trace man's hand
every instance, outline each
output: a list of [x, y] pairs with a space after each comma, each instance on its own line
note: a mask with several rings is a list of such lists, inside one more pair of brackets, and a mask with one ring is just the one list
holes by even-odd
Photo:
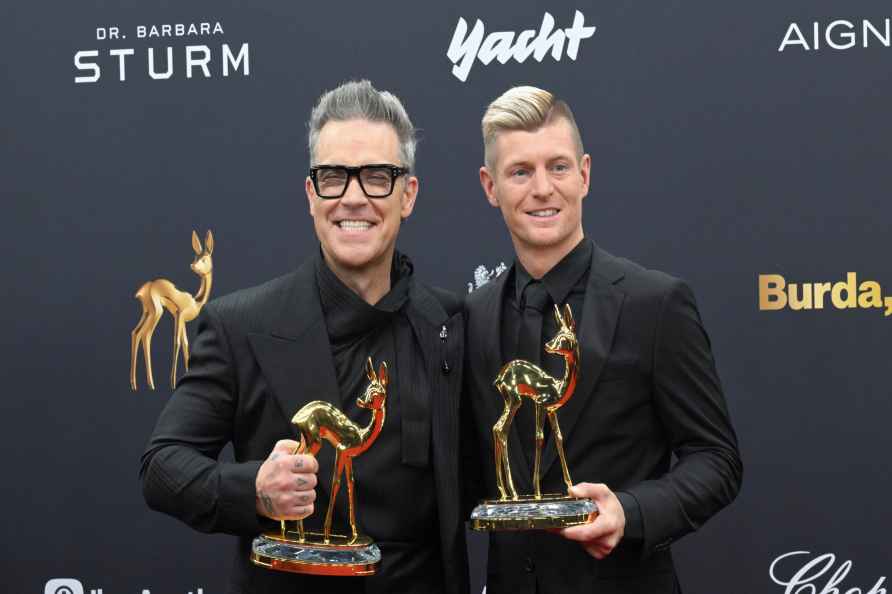
[[625, 514], [621, 504], [615, 494], [604, 484], [580, 483], [570, 488], [569, 495], [577, 497], [587, 497], [593, 500], [598, 508], [598, 515], [592, 523], [562, 529], [559, 534], [570, 540], [578, 541], [588, 554], [598, 559], [603, 559], [613, 551], [624, 535], [625, 523]]
[[276, 444], [267, 460], [260, 466], [255, 483], [256, 491], [256, 509], [258, 514], [275, 520], [296, 520], [305, 518], [313, 513], [313, 502], [316, 497], [315, 488], [317, 481], [318, 463], [313, 455], [293, 454], [299, 447], [298, 442], [291, 440], [280, 440]]

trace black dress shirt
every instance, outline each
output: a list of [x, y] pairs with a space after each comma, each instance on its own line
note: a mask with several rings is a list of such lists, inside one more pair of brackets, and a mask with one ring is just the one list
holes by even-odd
[[[509, 360], [520, 357], [517, 346], [519, 341], [518, 330], [522, 325], [524, 293], [532, 283], [542, 282], [549, 298], [543, 312], [539, 361], [534, 361], [554, 377], [563, 376], [563, 363], [559, 357], [544, 351], [544, 343], [555, 335], [558, 329], [558, 323], [553, 314], [555, 303], [562, 309], [565, 303], [570, 305], [577, 328], [580, 328], [586, 289], [589, 278], [593, 246], [592, 240], [584, 238], [561, 260], [539, 279], [534, 279], [519, 261], [515, 261], [513, 268], [514, 279], [509, 278], [502, 310], [501, 337], [502, 351]], [[639, 506], [634, 497], [624, 492], [615, 492], [624, 510], [626, 522], [624, 540], [640, 540], [643, 536]], [[525, 403], [517, 413], [521, 426], [529, 426], [533, 423], [520, 416], [532, 414], [529, 405]], [[532, 442], [533, 434], [520, 436], [522, 443]], [[548, 424], [542, 428], [548, 436]], [[585, 367], [585, 361], [580, 361], [581, 366]]]
[[[424, 373], [422, 363], [416, 360], [414, 336], [405, 315], [412, 275], [412, 266], [407, 258], [396, 253], [393, 261], [390, 291], [375, 305], [368, 304], [341, 282], [320, 257], [317, 263], [317, 282], [330, 345], [331, 352], [344, 413], [362, 427], [369, 423], [369, 410], [358, 407], [356, 400], [367, 387], [366, 362], [370, 356], [377, 371], [381, 361], [387, 361], [389, 372], [384, 425], [374, 444], [355, 461], [357, 523], [361, 531], [376, 541], [382, 551], [382, 562], [375, 577], [357, 579], [375, 589], [373, 582], [380, 581], [392, 589], [433, 592], [442, 592], [443, 576], [438, 534], [437, 505], [433, 470], [428, 456], [429, 434], [410, 431], [404, 420], [418, 406], [415, 397], [428, 398], [428, 393], [416, 394], [417, 381], [409, 379], [412, 373]], [[347, 487], [342, 481], [332, 525], [346, 531]], [[316, 502], [317, 510], [305, 523], [309, 529], [320, 530], [327, 499], [321, 496]], [[328, 486], [331, 476], [320, 465], [319, 482]], [[424, 449], [423, 456], [417, 456], [417, 449]]]

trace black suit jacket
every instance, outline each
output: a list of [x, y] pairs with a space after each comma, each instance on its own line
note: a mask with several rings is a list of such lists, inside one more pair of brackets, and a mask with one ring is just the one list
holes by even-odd
[[[615, 491], [626, 491], [638, 501], [643, 525], [643, 542], [624, 542], [601, 562], [588, 555], [579, 544], [546, 532], [494, 533], [490, 539], [488, 590], [489, 594], [533, 592], [537, 578], [542, 592], [659, 593], [678, 591], [669, 543], [696, 529], [737, 495], [743, 471], [737, 445], [706, 334], [689, 287], [677, 279], [611, 255], [595, 246], [577, 335], [581, 349], [578, 385], [572, 398], [557, 412], [572, 482], [602, 482]], [[465, 371], [479, 461], [483, 463], [481, 482], [486, 497], [497, 497], [493, 459], [492, 427], [502, 411], [504, 402], [491, 383], [506, 360], [500, 352], [501, 311], [509, 273], [470, 294], [466, 301], [467, 342]], [[509, 457], [518, 492], [533, 493], [531, 473], [515, 425], [509, 437]], [[566, 491], [551, 436], [543, 449], [543, 493]]]
[[[295, 576], [256, 567], [249, 562], [250, 542], [262, 531], [277, 525], [255, 513], [255, 479], [260, 466], [279, 439], [299, 439], [289, 419], [308, 401], [323, 399], [342, 407], [311, 258], [294, 272], [260, 286], [240, 291], [206, 304], [199, 318], [197, 337], [192, 348], [190, 366], [162, 413], [143, 457], [141, 473], [145, 498], [151, 508], [175, 516], [199, 531], [228, 533], [238, 536], [229, 591], [238, 593], [295, 592]], [[413, 282], [409, 295], [409, 318], [422, 349], [430, 387], [432, 459], [437, 492], [438, 524], [447, 591], [456, 594], [467, 592], [467, 562], [462, 520], [459, 515], [458, 468], [459, 402], [462, 372], [463, 322], [458, 298]], [[328, 501], [330, 468], [325, 467], [326, 446], [320, 453], [320, 470], [316, 513], [323, 513]], [[329, 591], [354, 590], [367, 584], [354, 578], [319, 578], [315, 587]], [[219, 453], [228, 442], [234, 447], [234, 462], [218, 462]], [[392, 489], [411, 489], [411, 485], [393, 485]], [[445, 325], [447, 340], [440, 338]]]

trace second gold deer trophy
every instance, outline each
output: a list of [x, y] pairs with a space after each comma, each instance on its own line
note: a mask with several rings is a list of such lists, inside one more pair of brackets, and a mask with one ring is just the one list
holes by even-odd
[[[504, 410], [492, 429], [494, 446], [496, 481], [500, 498], [484, 501], [472, 511], [471, 526], [474, 530], [495, 531], [558, 528], [587, 523], [597, 515], [597, 508], [591, 500], [562, 494], [542, 494], [540, 486], [540, 466], [544, 419], [549, 421], [567, 489], [572, 485], [563, 447], [563, 440], [556, 413], [572, 396], [576, 385], [580, 354], [573, 317], [569, 305], [565, 305], [563, 313], [556, 305], [554, 313], [559, 328], [554, 337], [544, 345], [546, 352], [563, 357], [566, 369], [562, 378], [554, 378], [537, 365], [521, 359], [510, 361], [502, 367], [493, 384], [504, 400]], [[520, 439], [535, 439], [535, 454], [533, 476], [534, 494], [519, 495], [514, 486], [508, 454], [508, 439], [511, 423], [525, 398], [535, 407], [535, 436], [522, 435]]]
[[[326, 401], [313, 401], [303, 406], [291, 420], [300, 432], [300, 445], [297, 451], [316, 456], [324, 439], [334, 447], [336, 455], [332, 476], [330, 497], [322, 533], [306, 531], [301, 519], [290, 530], [283, 520], [279, 531], [268, 532], [254, 539], [251, 558], [255, 564], [272, 569], [290, 572], [323, 575], [361, 576], [374, 574], [381, 557], [379, 548], [370, 538], [359, 533], [356, 524], [354, 489], [353, 458], [366, 451], [379, 436], [385, 420], [386, 387], [388, 383], [387, 364], [382, 362], [377, 374], [369, 357], [366, 370], [369, 384], [362, 396], [356, 400], [359, 407], [371, 410], [372, 418], [367, 426], [359, 427], [342, 412]], [[332, 517], [342, 473], [347, 483], [350, 535], [340, 535], [332, 532]]]

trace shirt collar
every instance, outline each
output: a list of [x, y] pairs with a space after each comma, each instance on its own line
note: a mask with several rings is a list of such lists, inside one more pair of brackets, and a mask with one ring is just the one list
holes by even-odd
[[325, 317], [330, 339], [337, 340], [363, 334], [390, 321], [393, 315], [399, 312], [407, 301], [413, 270], [412, 264], [406, 256], [395, 251], [392, 267], [390, 291], [373, 306], [367, 303], [338, 279], [325, 262], [320, 250], [316, 260], [316, 275], [322, 309]]
[[[590, 268], [593, 248], [591, 239], [583, 238], [573, 249], [540, 279], [555, 304], [561, 304], [565, 302], [567, 297], [571, 291]], [[527, 285], [535, 280], [523, 266], [519, 260], [515, 260], [515, 295], [518, 300]]]

